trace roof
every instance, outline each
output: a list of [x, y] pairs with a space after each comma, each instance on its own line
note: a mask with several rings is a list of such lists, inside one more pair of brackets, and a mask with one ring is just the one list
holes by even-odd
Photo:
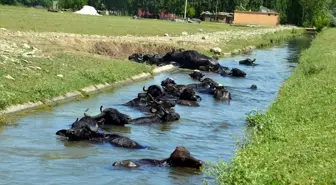
[[[233, 14], [234, 13], [223, 12], [217, 12], [217, 15], [219, 15], [232, 16]], [[199, 15], [216, 15], [216, 13], [212, 13], [208, 11], [204, 11]]]

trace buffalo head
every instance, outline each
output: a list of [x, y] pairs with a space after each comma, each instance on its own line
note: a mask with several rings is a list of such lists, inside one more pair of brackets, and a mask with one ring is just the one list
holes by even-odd
[[243, 71], [237, 68], [233, 68], [231, 71], [231, 75], [237, 77], [246, 77], [246, 73]]
[[202, 99], [199, 95], [198, 96], [193, 88], [185, 88], [182, 92], [179, 98], [182, 100], [197, 101]]
[[189, 151], [184, 147], [182, 146], [177, 146], [175, 150], [170, 156], [167, 160], [167, 162], [170, 166], [175, 167], [186, 167], [199, 169], [200, 168], [203, 166], [203, 161], [197, 159], [192, 156], [191, 155]]
[[161, 82], [161, 86], [165, 87], [169, 84], [176, 85], [176, 84], [175, 80], [171, 78], [168, 78], [166, 79]]
[[146, 89], [144, 85], [143, 89], [144, 93], [145, 91], [146, 93], [151, 95], [156, 98], [157, 97], [159, 97], [163, 95], [163, 91], [161, 87], [157, 85], [152, 85], [147, 88], [149, 89]]
[[196, 80], [201, 80], [205, 75], [198, 70], [194, 70], [193, 72], [189, 74], [190, 77]]
[[97, 134], [98, 128], [98, 122], [93, 119], [89, 117], [84, 117], [79, 120], [78, 119], [72, 124], [71, 129], [66, 129], [60, 130], [56, 132], [56, 135], [60, 136], [65, 137], [70, 140], [74, 141], [85, 140], [90, 140], [94, 138], [98, 138], [100, 137], [98, 133]]
[[217, 85], [214, 89], [214, 98], [220, 100], [224, 99], [231, 100], [231, 93], [226, 90], [228, 89], [224, 89], [226, 88], [221, 84]]
[[206, 84], [211, 87], [214, 87], [218, 85], [218, 83], [212, 79], [210, 78], [204, 78], [203, 80], [199, 80], [201, 83], [205, 85]]

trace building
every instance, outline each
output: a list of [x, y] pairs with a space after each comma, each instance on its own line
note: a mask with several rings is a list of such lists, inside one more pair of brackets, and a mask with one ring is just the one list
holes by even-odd
[[223, 12], [219, 12], [216, 14], [217, 13], [212, 13], [208, 11], [206, 11], [201, 13], [201, 20], [206, 21], [214, 21], [226, 23], [230, 24], [232, 21], [233, 17], [232, 13]]
[[280, 22], [280, 14], [277, 12], [271, 11], [273, 12], [259, 11], [261, 12], [245, 11], [234, 11], [234, 17], [233, 24], [240, 24], [247, 25], [245, 24], [262, 25], [275, 26], [279, 24]]

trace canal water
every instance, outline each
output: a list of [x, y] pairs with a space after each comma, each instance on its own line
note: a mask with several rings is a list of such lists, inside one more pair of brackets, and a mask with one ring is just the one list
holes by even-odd
[[[218, 82], [227, 86], [232, 94], [231, 103], [216, 101], [212, 96], [201, 94], [202, 100], [199, 107], [190, 107], [176, 106], [176, 110], [181, 116], [180, 120], [171, 124], [159, 125], [131, 125], [124, 127], [109, 127], [108, 131], [125, 135], [143, 145], [154, 147], [150, 150], [136, 150], [117, 148], [107, 144], [101, 144], [86, 142], [71, 142], [60, 139], [55, 134], [57, 130], [68, 128], [71, 123], [83, 116], [83, 112], [88, 108], [91, 115], [99, 113], [100, 106], [117, 108], [121, 112], [129, 114], [133, 119], [144, 114], [129, 107], [119, 105], [136, 97], [138, 92], [142, 92], [142, 87], [161, 83], [165, 78], [170, 77], [174, 79], [180, 84], [196, 83], [188, 76], [188, 72], [177, 72], [160, 74], [153, 79], [129, 85], [83, 100], [60, 105], [49, 110], [43, 110], [35, 111], [19, 119], [16, 126], [5, 126], [0, 133], [0, 184], [13, 184], [17, 185], [30, 184], [38, 185], [69, 184], [104, 184], [123, 185], [127, 184], [148, 185], [174, 185], [201, 184], [205, 175], [198, 171], [178, 168], [148, 167], [133, 169], [115, 168], [111, 166], [114, 161], [129, 159], [151, 158], [156, 159], [167, 158], [174, 150], [176, 146], [185, 146], [193, 156], [204, 161], [216, 162], [218, 158], [228, 161], [233, 157], [237, 142], [244, 137], [246, 125], [246, 114], [253, 110], [265, 110], [274, 101], [281, 86], [284, 81], [296, 67], [298, 57], [302, 50], [309, 47], [310, 41], [306, 38], [300, 38], [285, 43], [276, 47], [254, 51], [249, 54], [224, 59], [219, 62], [223, 65], [230, 67], [238, 67], [247, 73], [247, 78], [239, 78], [223, 77], [217, 74], [206, 73], [206, 77], [212, 78]], [[239, 65], [238, 61], [247, 57], [255, 58], [259, 66], [252, 67]], [[252, 84], [256, 84], [259, 88], [255, 90], [248, 89]]]

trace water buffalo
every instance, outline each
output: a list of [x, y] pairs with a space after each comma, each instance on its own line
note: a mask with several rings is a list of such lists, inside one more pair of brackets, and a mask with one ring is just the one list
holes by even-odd
[[257, 89], [257, 85], [253, 84], [254, 85], [251, 85], [250, 89], [256, 90]]
[[222, 76], [226, 76], [230, 75], [228, 76], [241, 77], [246, 77], [246, 73], [243, 71], [237, 68], [234, 68], [230, 70], [225, 70], [220, 73]]
[[257, 60], [255, 59], [252, 60], [248, 58], [240, 61], [239, 60], [239, 64], [243, 65], [254, 66], [259, 65], [257, 64], [253, 63]]
[[148, 94], [156, 98], [156, 97], [161, 96], [163, 95], [163, 91], [161, 87], [157, 85], [150, 85], [147, 90], [146, 89], [144, 85], [143, 90], [146, 93], [138, 93], [138, 97], [122, 105], [133, 107], [140, 107], [147, 106], [150, 100], [148, 96]]
[[194, 50], [188, 50], [184, 51], [175, 51], [169, 52], [164, 56], [162, 57], [162, 61], [169, 62], [175, 61], [181, 68], [194, 69], [198, 69], [202, 70], [202, 67], [208, 67], [210, 71], [214, 71], [218, 69], [220, 66], [217, 61], [212, 58], [202, 54]]
[[231, 93], [227, 91], [227, 89], [221, 84], [217, 85], [214, 89], [214, 98], [218, 100], [222, 100], [226, 99], [227, 100], [231, 100]]
[[[133, 118], [132, 124], [145, 124], [160, 123], [164, 123], [176, 121], [180, 119], [180, 115], [173, 110], [174, 109], [168, 109], [162, 106], [163, 107], [154, 108], [150, 108], [150, 112], [154, 114], [151, 116], [147, 116], [134, 119]], [[163, 105], [163, 103], [165, 102], [161, 101], [155, 103], [159, 104]]]
[[200, 84], [205, 84], [210, 87], [214, 87], [219, 85], [219, 83], [218, 83], [212, 79], [210, 78], [205, 78], [201, 80], [198, 80], [202, 83]]
[[185, 167], [199, 169], [203, 166], [203, 161], [194, 158], [186, 148], [182, 146], [178, 146], [170, 156], [171, 157], [162, 160], [150, 159], [129, 160], [118, 161], [113, 163], [112, 165], [115, 166], [120, 166], [130, 168], [136, 168], [145, 165], [157, 166], [170, 167]]
[[130, 124], [131, 120], [132, 121], [131, 117], [125, 114], [121, 113], [116, 109], [112, 108], [107, 108], [103, 110], [103, 105], [102, 107], [101, 105], [100, 110], [101, 113], [95, 116], [90, 116], [86, 113], [88, 110], [88, 109], [84, 112], [84, 116], [86, 117], [90, 117], [99, 123], [100, 127], [102, 125], [115, 125], [122, 126], [126, 124]]
[[188, 75], [193, 79], [200, 81], [205, 75], [198, 70], [194, 70], [193, 72]]
[[136, 149], [142, 149], [147, 147], [142, 146], [136, 142], [127, 137], [116, 134], [114, 134], [98, 132], [98, 122], [94, 119], [90, 117], [86, 116], [79, 120], [77, 119], [72, 125], [70, 129], [63, 129], [56, 132], [56, 135], [67, 138], [68, 140], [73, 141], [92, 141], [107, 142], [117, 147], [120, 147]]

